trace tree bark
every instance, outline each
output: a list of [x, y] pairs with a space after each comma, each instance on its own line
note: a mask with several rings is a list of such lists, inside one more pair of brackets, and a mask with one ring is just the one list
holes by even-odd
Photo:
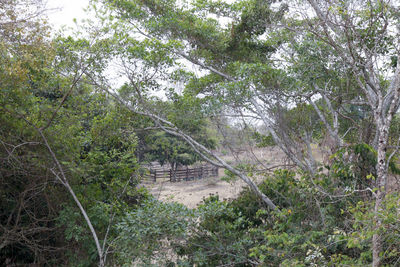
[[373, 230], [377, 231], [374, 235], [373, 233], [372, 242], [372, 247], [373, 261], [372, 265], [373, 267], [377, 267], [381, 266], [381, 259], [380, 254], [382, 251], [382, 240], [379, 231], [382, 225], [382, 222], [380, 218], [379, 219], [379, 214], [381, 210], [381, 206], [384, 195], [382, 192], [378, 191], [375, 204], [374, 210], [375, 216], [374, 214], [375, 229]]
[[382, 207], [382, 203], [385, 197], [386, 193], [386, 184], [388, 172], [387, 162], [386, 158], [386, 154], [388, 138], [389, 127], [391, 120], [390, 114], [383, 123], [382, 120], [378, 119], [379, 137], [377, 153], [377, 170], [376, 185], [377, 191], [374, 208], [374, 230], [375, 232], [373, 236], [372, 241], [373, 262], [372, 266], [375, 267], [381, 266], [381, 259], [380, 254], [382, 251], [382, 240], [379, 232], [382, 225], [382, 220], [379, 215], [381, 212]]

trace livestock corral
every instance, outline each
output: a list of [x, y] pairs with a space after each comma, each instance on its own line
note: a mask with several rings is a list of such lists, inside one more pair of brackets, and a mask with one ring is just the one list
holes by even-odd
[[148, 168], [148, 172], [144, 173], [142, 176], [145, 181], [149, 181], [156, 182], [159, 180], [164, 181], [169, 180], [170, 182], [191, 181], [189, 180], [201, 179], [216, 176], [218, 176], [218, 167], [213, 166], [208, 164], [204, 164], [197, 167], [191, 167], [187, 166], [179, 167], [175, 169], [171, 168], [167, 168], [159, 166], [151, 166]]

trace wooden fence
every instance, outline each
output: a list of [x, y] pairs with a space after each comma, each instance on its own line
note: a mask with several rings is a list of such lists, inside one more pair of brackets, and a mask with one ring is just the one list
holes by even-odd
[[183, 180], [188, 181], [188, 180], [201, 179], [214, 176], [218, 176], [218, 167], [210, 165], [203, 165], [199, 167], [190, 168], [188, 167], [184, 168], [180, 168], [175, 171], [171, 169], [150, 168], [148, 173], [144, 174], [143, 177], [146, 180], [155, 182], [160, 179], [168, 179], [172, 182], [178, 182]]

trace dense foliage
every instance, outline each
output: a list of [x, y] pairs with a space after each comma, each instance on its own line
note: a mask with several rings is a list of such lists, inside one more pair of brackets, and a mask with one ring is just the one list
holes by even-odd
[[[45, 7], [40, 0], [0, 0], [0, 265], [79, 266], [357, 266], [396, 266], [400, 264], [400, 236], [398, 174], [400, 84], [399, 43], [399, 7], [389, 1], [277, 1], [243, 0], [234, 2], [195, 0], [191, 1], [159, 0], [128, 1], [122, 0], [92, 0], [92, 9], [96, 14], [95, 21], [86, 21], [74, 35], [52, 34], [45, 17]], [[156, 161], [163, 165], [168, 163], [174, 171], [181, 165], [196, 164], [200, 159], [225, 169], [227, 182], [239, 178], [248, 185], [236, 199], [220, 200], [218, 195], [211, 195], [192, 210], [179, 203], [166, 203], [155, 200], [141, 184], [146, 164]], [[263, 160], [227, 163], [215, 150], [228, 154], [238, 150], [258, 148], [267, 150], [273, 146], [280, 149], [292, 168], [268, 168]], [[117, 69], [118, 79], [113, 76], [112, 69]]]
[[[218, 266], [226, 264], [230, 266], [330, 266], [345, 265], [356, 266], [368, 264], [372, 259], [370, 240], [375, 230], [372, 221], [373, 214], [370, 210], [367, 194], [359, 193], [347, 193], [346, 188], [352, 185], [349, 175], [355, 180], [354, 174], [345, 172], [346, 167], [338, 161], [335, 168], [319, 174], [317, 181], [311, 182], [308, 176], [296, 177], [294, 172], [287, 170], [280, 170], [268, 176], [260, 186], [263, 191], [269, 194], [282, 209], [280, 213], [268, 212], [250, 190], [244, 190], [236, 200], [222, 202], [216, 194], [207, 198], [194, 210], [190, 211], [177, 205], [151, 203], [137, 211], [121, 224], [122, 237], [130, 243], [121, 243], [120, 251], [124, 253], [128, 252], [131, 258], [140, 258], [143, 263], [158, 265], [176, 264], [180, 266]], [[397, 265], [399, 244], [396, 237], [399, 232], [399, 224], [396, 206], [399, 200], [399, 195], [393, 192], [385, 203], [385, 213], [381, 215], [385, 223], [381, 230], [387, 243], [382, 261], [389, 266]], [[134, 249], [137, 239], [143, 246], [139, 252]]]

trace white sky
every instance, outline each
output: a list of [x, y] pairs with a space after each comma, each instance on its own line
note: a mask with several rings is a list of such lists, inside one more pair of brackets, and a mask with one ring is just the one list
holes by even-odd
[[49, 22], [54, 28], [56, 30], [60, 29], [64, 24], [68, 27], [75, 26], [73, 21], [75, 18], [78, 22], [83, 19], [87, 17], [83, 9], [87, 7], [89, 3], [89, 0], [47, 0], [47, 8], [52, 9], [56, 9], [49, 12], [48, 14]]

